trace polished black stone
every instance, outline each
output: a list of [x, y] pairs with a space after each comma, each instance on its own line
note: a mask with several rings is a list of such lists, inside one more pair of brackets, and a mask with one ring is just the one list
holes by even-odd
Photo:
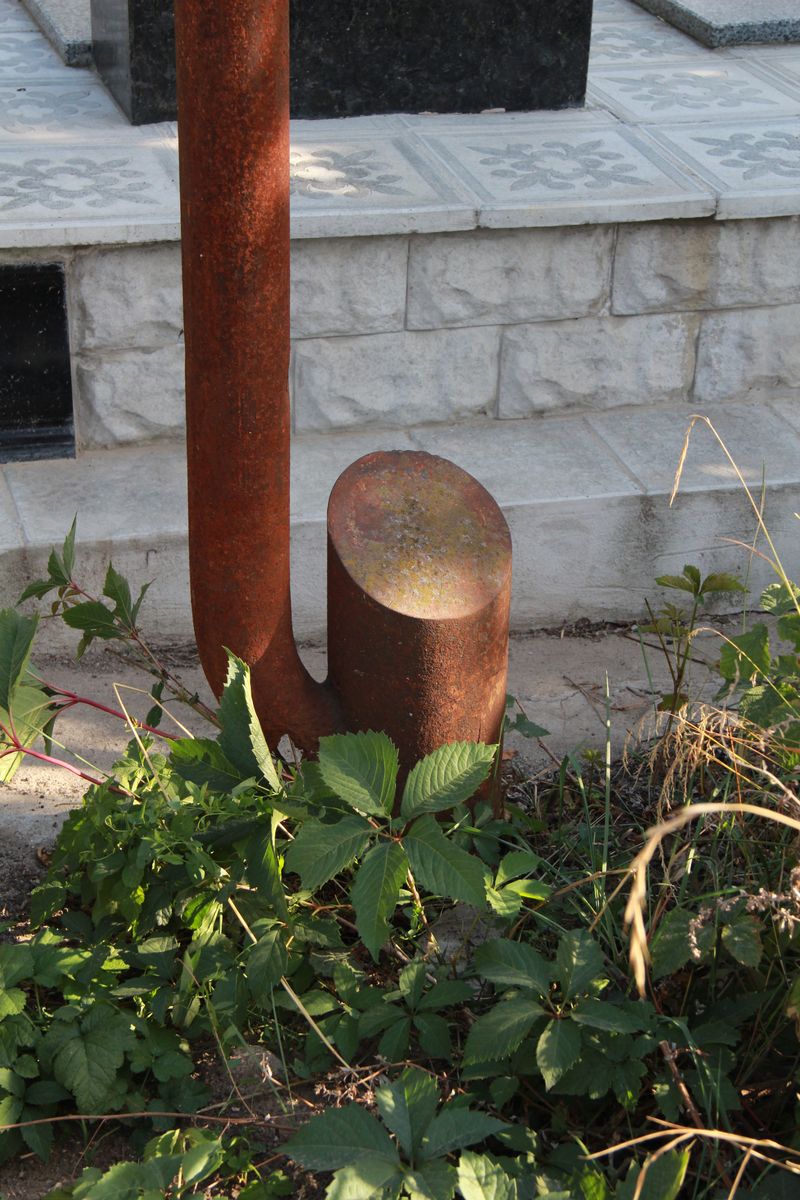
[[[290, 0], [291, 34], [291, 112], [293, 117], [340, 117], [395, 112], [477, 112], [489, 108], [525, 111], [582, 105], [585, 94], [593, 0], [359, 0]], [[93, 52], [99, 74], [133, 124], [176, 118], [174, 43], [174, 0], [91, 0]]]
[[[173, 0], [91, 0], [93, 56], [98, 73], [133, 125], [176, 119], [176, 87], [174, 9]], [[213, 0], [198, 0], [204, 4]]]
[[74, 431], [69, 346], [63, 269], [57, 265], [29, 265], [0, 266], [0, 461], [69, 456], [74, 455]]
[[291, 0], [291, 109], [295, 117], [341, 117], [392, 112], [477, 112], [489, 108], [523, 111], [562, 108], [584, 103], [593, 0], [321, 0]]

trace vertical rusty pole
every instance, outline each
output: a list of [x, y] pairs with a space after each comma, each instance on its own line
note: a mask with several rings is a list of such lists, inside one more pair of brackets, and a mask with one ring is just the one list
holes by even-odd
[[312, 680], [299, 660], [292, 632], [289, 568], [289, 147], [288, 0], [175, 0], [176, 25], [185, 339], [190, 571], [194, 623], [201, 663], [212, 687], [218, 694], [225, 676], [225, 645], [251, 664], [255, 700], [268, 737], [274, 741], [286, 731], [304, 748], [338, 726], [332, 693]]

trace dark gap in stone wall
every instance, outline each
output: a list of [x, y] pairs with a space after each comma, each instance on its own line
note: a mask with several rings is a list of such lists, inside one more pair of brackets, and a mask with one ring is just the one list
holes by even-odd
[[59, 264], [0, 266], [0, 461], [74, 456], [73, 407], [64, 272]]

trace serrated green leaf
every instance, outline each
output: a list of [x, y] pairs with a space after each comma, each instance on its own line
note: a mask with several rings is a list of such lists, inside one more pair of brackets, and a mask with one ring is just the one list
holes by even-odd
[[359, 813], [376, 816], [385, 816], [391, 813], [394, 801], [399, 761], [397, 749], [385, 733], [369, 731], [357, 733], [332, 735], [320, 739], [319, 762], [322, 777], [327, 787], [338, 797]]
[[493, 939], [482, 944], [476, 949], [474, 960], [475, 971], [482, 977], [500, 987], [521, 987], [531, 990], [541, 997], [547, 997], [555, 972], [554, 965], [546, 961], [531, 947], [525, 944], [504, 939]]
[[[19, 683], [15, 689], [12, 698], [12, 710], [10, 716], [6, 710], [0, 707], [0, 720], [7, 728], [12, 720], [19, 744], [26, 748], [31, 747], [43, 731], [48, 722], [48, 715], [52, 711], [50, 698], [39, 688], [27, 683]], [[8, 782], [13, 776], [25, 756], [21, 750], [18, 754], [10, 754], [0, 759], [0, 781]], [[0, 738], [0, 745], [7, 745]]]
[[720, 653], [719, 672], [728, 683], [734, 683], [740, 679], [747, 680], [758, 674], [767, 675], [770, 668], [770, 656], [768, 631], [765, 625], [759, 623], [744, 634], [733, 636], [723, 645]]
[[511, 880], [529, 876], [540, 866], [542, 861], [540, 856], [532, 851], [524, 850], [508, 852], [501, 860], [498, 866], [495, 877], [495, 885], [498, 889]]
[[42, 1107], [53, 1105], [68, 1099], [70, 1094], [62, 1085], [52, 1080], [40, 1080], [28, 1085], [25, 1097], [27, 1103]]
[[445, 1106], [430, 1124], [421, 1144], [420, 1156], [423, 1161], [442, 1157], [456, 1150], [464, 1148], [483, 1141], [494, 1133], [505, 1128], [507, 1124], [483, 1112], [474, 1112], [462, 1106], [451, 1103]]
[[104, 584], [103, 595], [112, 601], [115, 607], [115, 615], [129, 629], [134, 626], [132, 601], [130, 587], [126, 579], [115, 570], [113, 564], [109, 563]]
[[408, 871], [408, 861], [402, 848], [396, 842], [382, 841], [371, 849], [361, 863], [349, 895], [356, 914], [356, 923], [359, 934], [375, 961], [379, 958], [380, 950], [389, 935], [388, 920], [396, 908], [400, 891]]
[[[687, 1150], [667, 1152], [658, 1157], [648, 1156], [641, 1168], [637, 1162], [632, 1164], [624, 1181], [617, 1186], [617, 1200], [645, 1200], [677, 1200], [684, 1182], [691, 1152]], [[640, 1174], [645, 1176], [643, 1186], [636, 1192]]]
[[411, 1018], [407, 1015], [402, 1017], [395, 1023], [389, 1026], [381, 1038], [378, 1047], [378, 1052], [380, 1056], [390, 1062], [404, 1062], [408, 1057], [411, 1029]]
[[275, 792], [280, 792], [281, 786], [270, 751], [254, 707], [249, 666], [229, 651], [225, 651], [228, 655], [228, 668], [226, 682], [220, 702], [218, 713], [221, 727], [218, 743], [226, 757], [241, 771], [244, 778], [263, 777], [268, 786]]
[[[692, 941], [690, 937], [693, 914], [684, 909], [676, 908], [667, 913], [661, 922], [651, 942], [652, 976], [655, 981], [675, 972], [692, 959]], [[714, 938], [713, 926], [702, 925], [698, 928], [695, 940], [698, 949], [703, 953], [708, 951]]]
[[10, 988], [21, 980], [31, 978], [34, 964], [33, 953], [29, 944], [23, 943], [1, 943], [0, 948], [0, 988]]
[[[123, 1014], [102, 1003], [94, 1006], [82, 1020], [73, 1022], [63, 1031], [59, 1031], [59, 1047], [53, 1058], [53, 1068], [56, 1079], [71, 1091], [75, 1097], [79, 1111], [86, 1113], [102, 1112], [113, 1094], [118, 1070], [122, 1066], [125, 1050], [131, 1042], [130, 1026]], [[45, 1045], [55, 1031], [51, 1030], [45, 1038]]]
[[433, 816], [426, 815], [417, 819], [405, 836], [403, 842], [415, 878], [429, 891], [455, 901], [463, 901], [479, 908], [486, 908], [484, 869], [480, 861], [448, 840]]
[[658, 586], [670, 589], [674, 589], [684, 591], [690, 594], [695, 594], [696, 590], [695, 586], [692, 581], [682, 576], [668, 575], [657, 576], [655, 581]]
[[507, 726], [508, 730], [518, 733], [524, 737], [532, 739], [539, 739], [548, 736], [549, 732], [547, 729], [531, 721], [521, 712], [519, 712], [512, 723]]
[[516, 1180], [506, 1174], [501, 1166], [487, 1157], [466, 1149], [461, 1155], [457, 1169], [459, 1189], [464, 1200], [517, 1200], [517, 1187]]
[[763, 610], [779, 616], [790, 613], [797, 613], [800, 597], [800, 586], [792, 582], [789, 589], [783, 582], [777, 582], [767, 586], [762, 593], [760, 599], [760, 606]]
[[399, 1172], [399, 1164], [382, 1158], [365, 1155], [356, 1163], [337, 1170], [325, 1193], [326, 1200], [385, 1200], [387, 1189], [402, 1178]]
[[430, 1075], [418, 1068], [407, 1068], [394, 1082], [378, 1087], [375, 1092], [375, 1099], [384, 1124], [396, 1137], [407, 1158], [413, 1161], [422, 1142], [423, 1137], [435, 1115], [439, 1099], [439, 1092], [435, 1081]]
[[756, 917], [748, 913], [741, 913], [722, 929], [722, 942], [728, 953], [739, 962], [748, 967], [755, 968], [759, 965], [763, 952], [763, 948], [760, 935], [761, 927]]
[[579, 1028], [568, 1019], [550, 1021], [538, 1040], [536, 1052], [537, 1064], [544, 1080], [546, 1089], [550, 1090], [576, 1061], [581, 1053], [581, 1037]]
[[361, 857], [373, 832], [367, 821], [355, 814], [346, 816], [336, 823], [325, 825], [312, 821], [304, 822], [286, 854], [286, 866], [288, 870], [300, 876], [304, 888], [314, 892], [336, 875], [351, 865], [355, 859]]
[[404, 790], [401, 807], [401, 816], [408, 820], [422, 813], [435, 813], [449, 810], [471, 798], [488, 775], [495, 758], [497, 747], [480, 743], [454, 742], [440, 747], [417, 763], [409, 774]]
[[796, 651], [800, 653], [800, 615], [796, 612], [792, 612], [779, 618], [777, 624], [778, 633], [780, 638], [791, 643]]
[[[49, 1123], [23, 1125], [20, 1131], [23, 1140], [28, 1147], [41, 1161], [45, 1162], [49, 1160], [54, 1139], [53, 1125]], [[34, 1122], [39, 1120], [41, 1116], [39, 1112], [25, 1107], [20, 1114], [20, 1122]]]
[[463, 980], [444, 980], [437, 983], [422, 997], [417, 1006], [417, 1011], [421, 1012], [442, 1009], [456, 1004], [460, 1004], [472, 996], [473, 990], [469, 983]]
[[359, 1105], [352, 1103], [341, 1108], [328, 1110], [313, 1118], [284, 1144], [283, 1151], [292, 1159], [308, 1170], [336, 1170], [361, 1161], [362, 1157], [372, 1159], [379, 1158], [391, 1163], [400, 1163], [397, 1151], [389, 1136], [380, 1123]]
[[404, 1188], [409, 1200], [451, 1200], [455, 1193], [457, 1178], [455, 1168], [444, 1161], [438, 1160], [424, 1163], [413, 1170], [406, 1173], [404, 1177]]
[[71, 628], [82, 631], [90, 639], [96, 637], [106, 640], [110, 640], [118, 638], [120, 634], [114, 614], [100, 600], [83, 602], [66, 609], [63, 613], [63, 620]]
[[0, 709], [8, 710], [13, 707], [14, 694], [26, 671], [38, 623], [38, 615], [25, 616], [14, 609], [2, 609], [0, 613]]
[[420, 1046], [426, 1055], [432, 1058], [450, 1058], [452, 1053], [452, 1047], [450, 1035], [450, 1026], [443, 1016], [432, 1012], [418, 1012], [414, 1019], [414, 1023], [417, 1033]]
[[573, 999], [586, 991], [592, 983], [603, 977], [605, 964], [602, 952], [592, 937], [584, 930], [572, 930], [561, 936], [556, 954], [556, 960], [558, 968], [558, 977], [565, 1000]]
[[0, 1021], [23, 1012], [26, 1004], [25, 994], [22, 990], [15, 988], [0, 990]]
[[185, 738], [170, 744], [170, 766], [180, 778], [200, 786], [207, 784], [212, 791], [230, 791], [245, 777], [240, 769], [228, 759], [218, 742], [211, 739], [197, 738]]
[[630, 1034], [642, 1031], [649, 1027], [652, 1014], [651, 1007], [634, 1003], [627, 1003], [623, 1006], [604, 1001], [593, 997], [584, 998], [572, 1011], [569, 1017], [579, 1024], [603, 1031], [624, 1034]]
[[251, 993], [255, 998], [264, 999], [277, 986], [288, 968], [288, 955], [281, 931], [276, 929], [268, 932], [252, 945], [247, 958], [246, 967], [247, 980]]
[[226, 1151], [221, 1139], [209, 1138], [201, 1141], [191, 1147], [183, 1156], [181, 1163], [181, 1170], [184, 1186], [195, 1185], [218, 1169], [225, 1160]]
[[516, 893], [505, 888], [499, 890], [489, 883], [486, 887], [486, 898], [489, 906], [492, 910], [501, 920], [508, 922], [518, 915], [522, 907], [522, 898]]
[[23, 1101], [14, 1095], [8, 1095], [0, 1099], [0, 1129], [5, 1126], [12, 1125], [16, 1123], [23, 1108]]
[[470, 1028], [464, 1054], [466, 1062], [483, 1062], [507, 1058], [519, 1047], [538, 1019], [546, 1014], [540, 1005], [525, 997], [500, 1002], [489, 1012], [479, 1017]]
[[745, 593], [749, 590], [737, 577], [729, 573], [710, 573], [703, 581], [700, 595], [706, 595], [728, 593]]

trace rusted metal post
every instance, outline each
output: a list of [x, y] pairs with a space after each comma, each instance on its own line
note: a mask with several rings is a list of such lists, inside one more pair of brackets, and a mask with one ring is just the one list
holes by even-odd
[[189, 540], [193, 614], [201, 662], [214, 691], [222, 689], [226, 646], [251, 663], [255, 704], [271, 743], [287, 732], [304, 749], [313, 750], [320, 736], [341, 728], [383, 729], [398, 743], [404, 769], [441, 743], [465, 739], [496, 740], [500, 729], [505, 695], [511, 550], [507, 525], [495, 502], [471, 476], [445, 460], [421, 453], [375, 453], [350, 466], [335, 485], [329, 505], [329, 682], [314, 683], [299, 659], [292, 632], [289, 578], [289, 142], [287, 0], [176, 0], [189, 492]]
[[254, 696], [267, 736], [274, 742], [287, 731], [300, 746], [313, 746], [320, 735], [339, 727], [331, 691], [312, 681], [299, 659], [292, 632], [289, 569], [289, 141], [287, 0], [176, 0], [176, 11], [186, 383], [190, 571], [194, 625], [202, 665], [213, 689], [219, 694], [225, 672], [225, 645], [251, 664]]
[[451, 462], [423, 452], [376, 452], [357, 461], [341, 475], [331, 494], [328, 512], [328, 646], [330, 679], [340, 701], [348, 729], [387, 729], [400, 749], [401, 762], [406, 768], [441, 744], [457, 740], [497, 741], [505, 705], [511, 572], [511, 543], [507, 524], [496, 502], [476, 480]]

